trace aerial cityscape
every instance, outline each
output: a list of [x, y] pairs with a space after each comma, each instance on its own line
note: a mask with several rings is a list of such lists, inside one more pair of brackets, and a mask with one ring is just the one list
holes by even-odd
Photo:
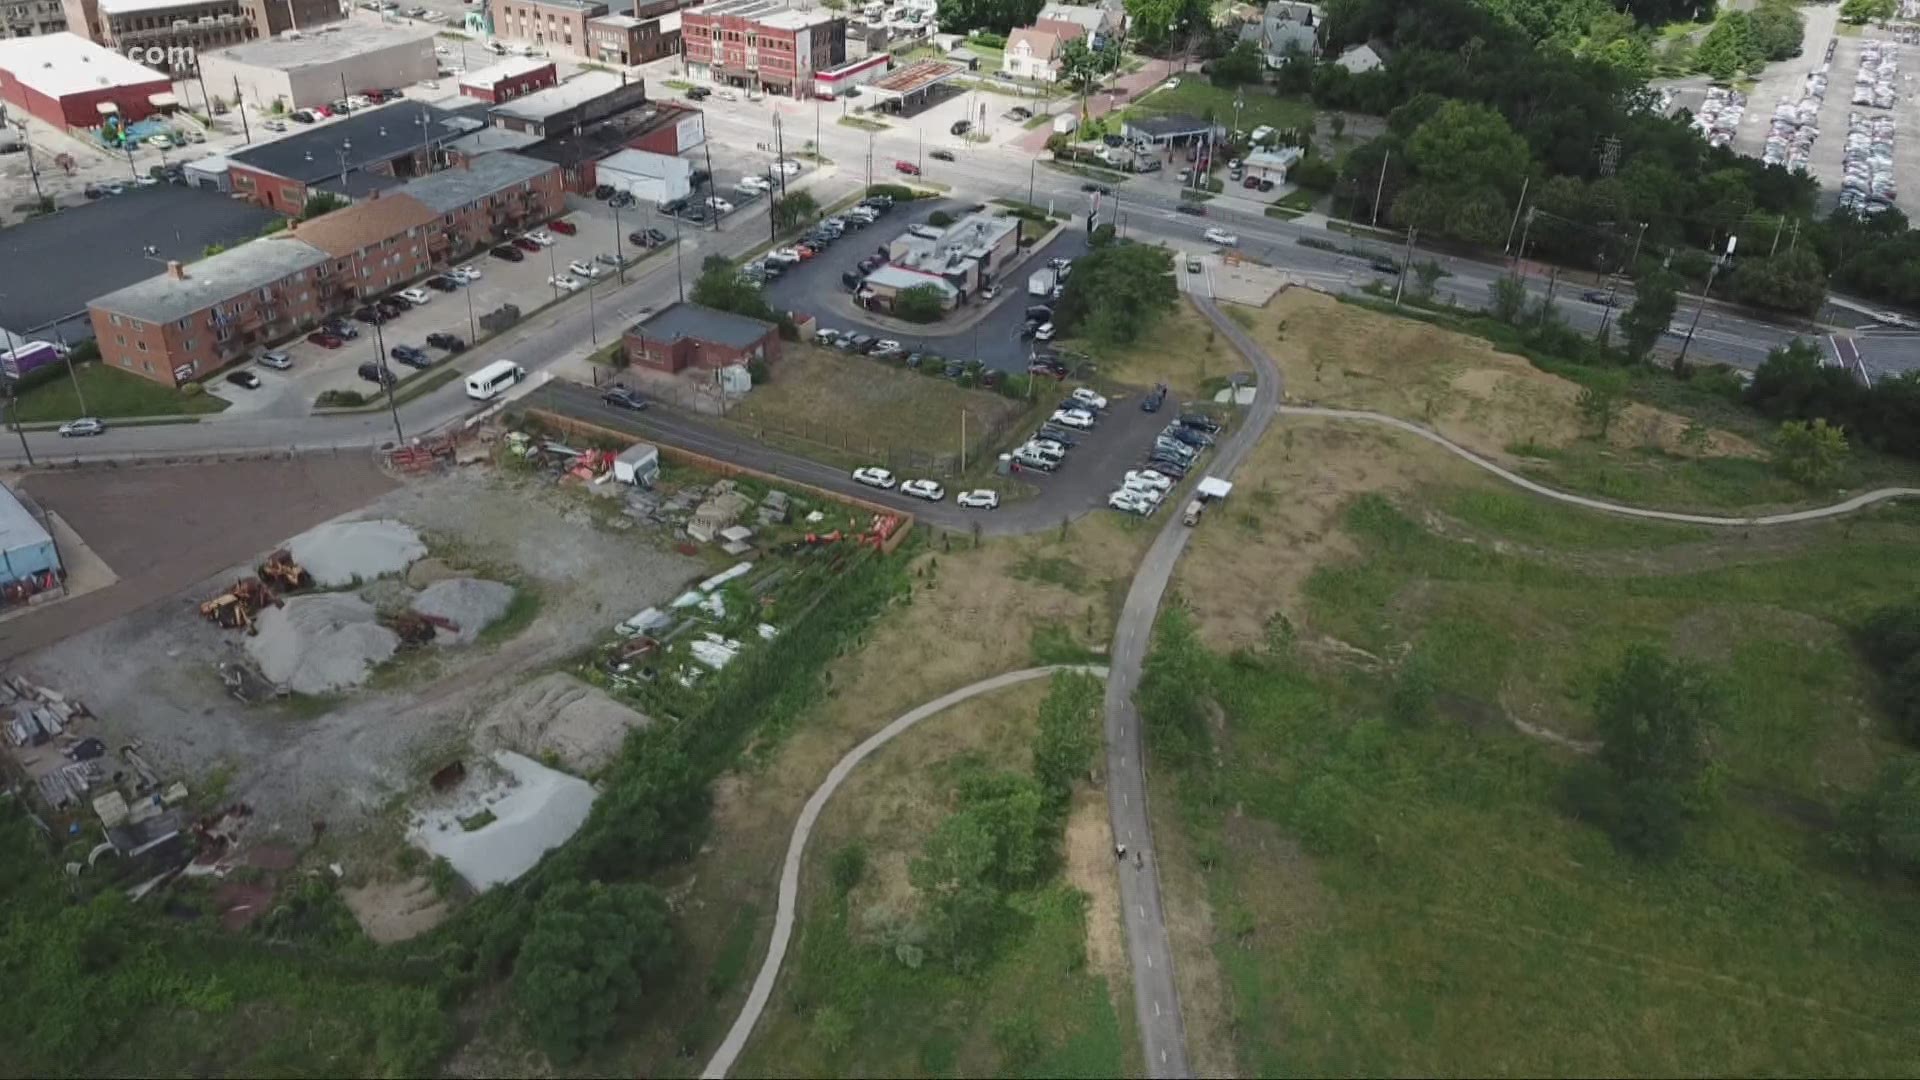
[[1915, 1075], [1920, 819], [1920, 242], [1899, 197], [1920, 191], [1920, 0], [352, 0], [0, 0], [0, 863], [0, 1075], [647, 1076]]

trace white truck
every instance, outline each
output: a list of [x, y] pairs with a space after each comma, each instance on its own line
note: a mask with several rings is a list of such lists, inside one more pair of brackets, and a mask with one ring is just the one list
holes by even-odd
[[1058, 272], [1050, 268], [1043, 268], [1035, 271], [1029, 278], [1028, 291], [1031, 296], [1044, 298], [1049, 296], [1058, 283]]
[[1056, 134], [1069, 134], [1077, 130], [1079, 123], [1077, 115], [1070, 111], [1058, 115], [1054, 118], [1052, 126], [1053, 130]]

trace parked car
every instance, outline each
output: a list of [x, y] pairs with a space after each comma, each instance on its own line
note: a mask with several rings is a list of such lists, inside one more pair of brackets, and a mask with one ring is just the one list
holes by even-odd
[[1108, 399], [1089, 388], [1081, 387], [1074, 389], [1070, 395], [1072, 399], [1095, 411], [1105, 410], [1108, 405]]
[[1026, 308], [1025, 315], [1026, 320], [1042, 323], [1051, 322], [1053, 315], [1053, 309], [1046, 305], [1031, 305]]
[[615, 193], [616, 189], [610, 185], [602, 184], [597, 185], [593, 193], [595, 199], [599, 201], [605, 201], [611, 198]]
[[685, 92], [685, 96], [688, 100], [697, 102], [702, 101], [711, 96], [712, 92], [710, 88], [699, 86], [695, 86], [688, 88]]
[[646, 230], [646, 234], [653, 244], [657, 245], [666, 243], [668, 239], [667, 234], [659, 229], [655, 228], [650, 228]]
[[397, 294], [398, 298], [413, 306], [424, 306], [432, 300], [431, 293], [424, 289], [416, 287], [404, 290]]
[[642, 411], [648, 407], [648, 402], [636, 392], [624, 387], [614, 387], [602, 394], [602, 401], [608, 405], [634, 411]]
[[425, 282], [426, 286], [441, 292], [449, 292], [455, 291], [461, 286], [461, 280], [449, 275], [435, 275]]
[[1182, 202], [1175, 208], [1177, 212], [1194, 216], [1205, 216], [1207, 212], [1205, 207], [1201, 204], [1186, 202]]
[[515, 246], [508, 244], [493, 246], [489, 252], [493, 257], [512, 262], [518, 262], [523, 261], [525, 257], [521, 250]]
[[[338, 335], [327, 331], [316, 331], [307, 335], [307, 340], [311, 343], [330, 350], [340, 348], [344, 343], [344, 339]], [[260, 363], [267, 364], [267, 358], [262, 356]], [[267, 366], [276, 366], [271, 363]]]
[[929, 156], [936, 160], [947, 162], [952, 162], [956, 161], [956, 157], [952, 151], [944, 149], [936, 149], [929, 152]]
[[389, 355], [393, 360], [411, 367], [422, 369], [431, 366], [432, 362], [430, 355], [420, 348], [410, 345], [400, 344], [391, 348]]
[[605, 272], [602, 268], [586, 261], [577, 259], [570, 262], [567, 267], [570, 273], [577, 276], [592, 279], [596, 278]]
[[1018, 121], [1024, 121], [1031, 118], [1032, 114], [1031, 110], [1021, 106], [1015, 106], [1007, 111], [1004, 115], [1007, 119]]
[[999, 504], [998, 493], [990, 489], [974, 489], [961, 492], [956, 498], [956, 503], [963, 508], [996, 510]]
[[549, 221], [547, 227], [556, 233], [563, 235], [577, 235], [578, 229], [575, 224], [565, 219], [557, 219]]
[[609, 207], [616, 209], [625, 209], [634, 205], [636, 201], [634, 196], [628, 191], [622, 190], [616, 192], [609, 200]]
[[1081, 410], [1071, 410], [1061, 409], [1054, 412], [1050, 417], [1050, 421], [1067, 427], [1081, 429], [1091, 429], [1094, 425], [1094, 419], [1091, 414]]
[[277, 370], [290, 370], [293, 365], [290, 355], [280, 350], [271, 350], [262, 354], [257, 361], [260, 365]]
[[894, 167], [897, 172], [910, 176], [919, 176], [921, 171], [917, 165], [912, 162], [901, 160], [896, 160]]
[[555, 242], [552, 235], [543, 229], [536, 229], [526, 234], [526, 238], [532, 241], [541, 248], [552, 246]]
[[944, 499], [944, 488], [936, 482], [929, 479], [914, 479], [901, 484], [899, 490], [904, 494], [932, 502], [937, 502]]
[[547, 284], [556, 289], [572, 292], [582, 288], [584, 283], [569, 275], [562, 275], [550, 276], [547, 280]]
[[864, 485], [881, 489], [892, 489], [896, 482], [894, 476], [887, 470], [876, 467], [862, 467], [854, 470], [852, 476], [855, 481]]
[[101, 420], [94, 418], [79, 418], [62, 424], [57, 430], [59, 435], [63, 437], [84, 437], [102, 434], [107, 430], [106, 426]]
[[1197, 413], [1191, 414], [1182, 414], [1177, 421], [1183, 426], [1200, 430], [1209, 434], [1218, 434], [1222, 429], [1222, 424], [1205, 414]]
[[954, 122], [950, 127], [950, 134], [957, 136], [962, 136], [966, 134], [971, 130], [972, 126], [970, 121], [963, 119]]
[[370, 325], [375, 325], [386, 321], [386, 317], [372, 306], [361, 306], [353, 312], [352, 319]]
[[388, 367], [368, 360], [357, 367], [357, 374], [361, 379], [375, 383], [384, 387], [390, 386], [399, 380]]
[[470, 284], [483, 278], [483, 272], [475, 265], [470, 264], [458, 267], [450, 271], [449, 275], [464, 283]]
[[429, 346], [441, 349], [450, 353], [457, 353], [463, 351], [466, 347], [464, 340], [454, 334], [443, 332], [435, 332], [427, 335], [426, 341]]
[[1157, 412], [1166, 399], [1168, 391], [1167, 386], [1163, 383], [1157, 385], [1154, 389], [1142, 398], [1141, 407], [1143, 412], [1152, 413]]
[[1036, 328], [1033, 335], [1034, 339], [1043, 342], [1052, 340], [1056, 332], [1054, 324], [1049, 321]]
[[390, 317], [394, 317], [403, 312], [410, 310], [415, 306], [412, 301], [400, 294], [394, 294], [374, 301], [374, 306]]
[[1155, 470], [1129, 470], [1123, 476], [1123, 486], [1145, 488], [1164, 492], [1173, 486], [1173, 479]]
[[524, 252], [537, 252], [542, 250], [542, 245], [527, 236], [515, 237], [511, 242], [514, 247]]
[[262, 385], [262, 381], [255, 373], [243, 369], [231, 372], [225, 376], [225, 382], [250, 390], [258, 389]]

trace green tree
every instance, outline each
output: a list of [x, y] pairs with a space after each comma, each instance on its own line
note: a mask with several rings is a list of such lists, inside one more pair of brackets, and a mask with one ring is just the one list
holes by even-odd
[[1599, 759], [1608, 776], [1608, 800], [1599, 806], [1589, 805], [1622, 848], [1646, 856], [1670, 854], [1677, 849], [1686, 819], [1696, 813], [1704, 797], [1710, 762], [1710, 735], [1724, 708], [1724, 696], [1702, 670], [1684, 661], [1669, 660], [1653, 647], [1640, 644], [1629, 649], [1617, 667], [1602, 676], [1595, 701], [1596, 727], [1601, 740]]
[[1801, 54], [1804, 35], [1804, 20], [1794, 5], [1786, 0], [1762, 0], [1752, 9], [1750, 20], [1755, 55], [1752, 60], [1784, 60]]
[[570, 1063], [612, 1031], [622, 1011], [638, 1001], [648, 980], [666, 967], [673, 953], [673, 936], [666, 901], [652, 887], [566, 881], [549, 889], [539, 900], [532, 923], [513, 967], [513, 993], [530, 1037], [555, 1063]]
[[817, 217], [820, 211], [816, 201], [810, 192], [802, 190], [790, 192], [783, 197], [778, 197], [773, 204], [774, 225], [777, 230], [784, 232], [793, 230]]
[[1841, 808], [1839, 827], [1831, 839], [1836, 852], [1856, 862], [1865, 873], [1920, 875], [1920, 761], [1911, 756], [1903, 756], [1885, 762], [1871, 787], [1848, 798]]
[[1744, 260], [1731, 276], [1730, 289], [1735, 299], [1754, 306], [1812, 315], [1824, 304], [1827, 294], [1827, 275], [1816, 253], [1809, 248], [1798, 248], [1771, 256]]
[[300, 216], [301, 220], [309, 220], [351, 205], [346, 198], [328, 192], [315, 192], [308, 197], [303, 206]]
[[689, 294], [689, 299], [704, 306], [769, 321], [777, 321], [777, 317], [754, 282], [740, 274], [731, 261], [722, 256], [708, 256], [703, 263], [701, 272]]
[[1103, 346], [1121, 346], [1138, 340], [1155, 322], [1178, 303], [1178, 286], [1175, 280], [1171, 253], [1167, 249], [1124, 241], [1091, 251], [1077, 262], [1055, 314], [1055, 323], [1065, 330], [1086, 335]]
[[1695, 67], [1717, 80], [1724, 81], [1733, 79], [1761, 54], [1754, 33], [1751, 16], [1746, 11], [1734, 10], [1722, 15], [1701, 41], [1694, 54]]
[[1143, 51], [1159, 54], [1190, 38], [1193, 31], [1211, 24], [1211, 5], [1204, 0], [1125, 0], [1128, 22], [1129, 40]]
[[1896, 0], [1843, 0], [1839, 10], [1839, 18], [1848, 23], [1857, 25], [1888, 20], [1893, 17], [1897, 9]]
[[1788, 421], [1782, 423], [1776, 434], [1774, 456], [1775, 465], [1792, 480], [1811, 488], [1827, 488], [1835, 482], [1848, 456], [1849, 448], [1843, 428], [1829, 425], [1823, 417], [1809, 421]]
[[1495, 279], [1489, 288], [1489, 312], [1498, 320], [1509, 325], [1518, 325], [1527, 307], [1528, 296], [1523, 280], [1516, 274], [1503, 274]]
[[1212, 61], [1211, 79], [1214, 84], [1223, 87], [1236, 87], [1261, 82], [1264, 70], [1264, 59], [1256, 45], [1250, 41], [1239, 41], [1223, 55]]
[[1920, 652], [1920, 603], [1909, 600], [1883, 606], [1872, 612], [1863, 622], [1857, 634], [1857, 639], [1870, 664], [1883, 674], [1892, 672]]
[[1589, 378], [1576, 399], [1576, 405], [1582, 417], [1592, 429], [1597, 438], [1604, 441], [1608, 436], [1612, 424], [1624, 409], [1625, 378], [1620, 372], [1606, 372]]
[[899, 291], [894, 298], [892, 311], [895, 316], [908, 321], [919, 323], [929, 323], [939, 320], [945, 312], [944, 292], [932, 284], [913, 286]]
[[1662, 272], [1646, 276], [1637, 282], [1635, 300], [1621, 316], [1618, 321], [1628, 356], [1636, 361], [1644, 361], [1671, 324], [1678, 307], [1678, 297], [1673, 279]]
[[1526, 142], [1512, 130], [1504, 116], [1488, 106], [1463, 101], [1447, 100], [1416, 128], [1407, 143], [1407, 152], [1416, 173], [1424, 178], [1462, 189], [1492, 188], [1497, 191], [1517, 190], [1522, 177], [1527, 175], [1531, 154]]
[[1086, 775], [1089, 759], [1099, 744], [1099, 721], [1102, 714], [1103, 683], [1087, 674], [1062, 673], [1053, 677], [1048, 694], [1040, 706], [1038, 728], [1033, 749], [1033, 773], [1050, 806], [1057, 810], [1065, 807], [1075, 782]]
[[937, 946], [957, 971], [970, 971], [990, 952], [1006, 914], [1003, 895], [990, 878], [995, 847], [984, 822], [966, 814], [955, 814], [944, 820], [927, 842], [921, 855], [909, 864], [909, 880], [925, 899], [929, 926]]
[[1013, 28], [1032, 25], [1043, 4], [1043, 0], [939, 0], [936, 17], [941, 29], [953, 33], [965, 33], [983, 31], [1004, 34]]

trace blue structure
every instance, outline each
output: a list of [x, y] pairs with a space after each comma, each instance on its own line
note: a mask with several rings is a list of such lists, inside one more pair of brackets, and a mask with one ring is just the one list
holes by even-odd
[[60, 563], [54, 543], [49, 533], [10, 489], [0, 485], [0, 587], [10, 586], [17, 582], [39, 579], [42, 586], [47, 573], [60, 574]]

